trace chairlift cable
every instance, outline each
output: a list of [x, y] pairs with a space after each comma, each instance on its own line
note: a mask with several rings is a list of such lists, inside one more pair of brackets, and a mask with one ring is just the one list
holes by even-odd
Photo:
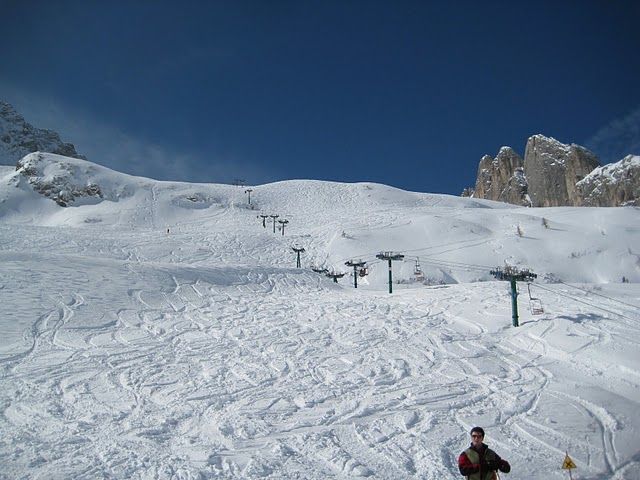
[[462, 263], [463, 262], [454, 262], [450, 261], [438, 260], [422, 257], [420, 257], [422, 263], [427, 264], [445, 267], [453, 269], [459, 269], [476, 270], [486, 272], [490, 271], [493, 267]]
[[626, 306], [632, 307], [640, 310], [640, 306], [639, 306], [621, 301], [614, 298], [585, 289], [560, 281], [559, 283], [560, 283], [567, 286], [584, 292], [590, 294], [602, 297], [612, 301], [614, 301]]
[[550, 288], [544, 287], [540, 284], [536, 283], [534, 285], [538, 287], [561, 296], [568, 298], [576, 302], [584, 304], [589, 306], [626, 319], [633, 321], [633, 319], [621, 313], [606, 309], [582, 300], [576, 298], [568, 294], [560, 292]]

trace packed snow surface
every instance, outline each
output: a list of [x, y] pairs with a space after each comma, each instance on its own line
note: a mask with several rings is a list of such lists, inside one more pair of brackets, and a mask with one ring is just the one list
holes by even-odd
[[[573, 479], [640, 479], [640, 324], [640, 211], [635, 208], [566, 208], [526, 209], [494, 202], [401, 191], [384, 185], [291, 181], [251, 187], [251, 206], [245, 187], [161, 182], [123, 175], [86, 162], [48, 155], [45, 161], [65, 163], [76, 184], [97, 184], [107, 196], [64, 208], [34, 191], [24, 175], [9, 168], [0, 169], [0, 294], [1, 303], [0, 478], [95, 479], [299, 478], [456, 479], [458, 454], [468, 445], [470, 427], [481, 424], [487, 432], [486, 442], [513, 465], [506, 479], [567, 479], [561, 465], [567, 451], [577, 466]], [[507, 264], [536, 272], [530, 299], [526, 283], [518, 282], [520, 327], [512, 327], [509, 283], [494, 280], [489, 270]], [[380, 251], [405, 254], [404, 260], [392, 262], [393, 294], [388, 294], [388, 263], [375, 258]], [[354, 289], [348, 260], [368, 261], [368, 272]], [[311, 270], [312, 266], [347, 274], [337, 282]], [[260, 214], [286, 219], [284, 235], [268, 216], [264, 228]], [[292, 246], [305, 247], [298, 270]], [[529, 306], [544, 307], [542, 315], [532, 315]], [[424, 278], [415, 275], [417, 258]]]

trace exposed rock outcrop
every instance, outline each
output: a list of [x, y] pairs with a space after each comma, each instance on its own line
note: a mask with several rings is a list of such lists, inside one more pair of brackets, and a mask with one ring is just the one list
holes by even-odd
[[510, 147], [502, 147], [496, 159], [486, 154], [480, 161], [475, 190], [470, 196], [520, 205], [545, 207], [562, 206], [619, 206], [640, 205], [640, 157], [631, 155], [617, 163], [600, 167], [597, 156], [584, 147], [574, 144], [566, 145], [553, 138], [537, 135], [528, 138], [523, 161]]
[[27, 154], [34, 152], [47, 152], [74, 158], [85, 159], [85, 157], [77, 153], [74, 144], [63, 142], [58, 134], [51, 130], [37, 128], [28, 123], [10, 104], [0, 101], [0, 164], [14, 165]]
[[525, 152], [524, 163], [524, 170], [529, 186], [529, 193], [533, 206], [546, 207], [574, 205], [581, 205], [582, 201], [576, 190], [576, 184], [600, 165], [596, 156], [585, 148], [575, 144], [565, 145], [553, 138], [546, 137], [542, 135], [534, 135], [528, 139]]
[[640, 156], [627, 155], [622, 161], [597, 168], [576, 184], [577, 194], [584, 206], [640, 206]]
[[95, 203], [103, 199], [103, 193], [97, 184], [85, 181], [86, 172], [81, 171], [80, 166], [73, 164], [64, 157], [55, 157], [37, 152], [28, 155], [18, 161], [16, 171], [24, 177], [35, 191], [54, 201], [59, 205], [65, 207], [77, 203], [81, 198], [83, 202]]
[[495, 159], [489, 155], [483, 156], [479, 165], [474, 197], [487, 199], [528, 206], [530, 202], [528, 195], [528, 184], [523, 169], [524, 161], [511, 147], [502, 147]]

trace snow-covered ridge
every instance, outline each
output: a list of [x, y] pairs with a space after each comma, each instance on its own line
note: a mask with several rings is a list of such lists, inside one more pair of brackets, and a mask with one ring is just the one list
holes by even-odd
[[[73, 207], [94, 205], [99, 209], [108, 208], [104, 202], [121, 202], [136, 195], [134, 202], [145, 202], [142, 197], [147, 197], [169, 215], [168, 219], [156, 218], [160, 222], [174, 222], [173, 217], [181, 209], [205, 209], [215, 206], [243, 205], [254, 210], [264, 208], [288, 213], [296, 210], [310, 213], [318, 210], [351, 211], [355, 215], [360, 210], [365, 211], [386, 205], [411, 207], [446, 206], [453, 208], [505, 208], [501, 204], [482, 200], [462, 199], [451, 196], [408, 192], [381, 184], [367, 183], [348, 184], [344, 183], [312, 180], [291, 180], [253, 187], [256, 191], [253, 204], [248, 205], [248, 198], [242, 188], [224, 185], [160, 181], [124, 174], [85, 160], [66, 157], [49, 153], [35, 152], [20, 160], [15, 171], [5, 175], [6, 186], [12, 186], [32, 194], [33, 201], [47, 199], [62, 207]], [[5, 187], [4, 195], [6, 202], [18, 193], [14, 190]], [[39, 209], [35, 208], [37, 217]]]
[[[251, 187], [251, 205], [245, 187], [225, 185], [157, 181], [123, 174], [87, 161], [38, 152], [24, 157], [18, 170], [11, 172], [0, 181], [0, 222], [46, 226], [106, 227], [163, 231], [199, 225], [225, 226], [229, 231], [246, 231], [248, 235], [273, 231], [273, 214], [280, 220], [287, 220], [286, 237], [276, 239], [290, 243], [298, 241], [305, 245], [309, 263], [347, 272], [343, 263], [351, 257], [368, 256], [372, 262], [377, 252], [396, 250], [417, 257], [443, 254], [446, 262], [491, 266], [509, 263], [533, 267], [542, 278], [581, 281], [619, 281], [623, 277], [637, 279], [639, 272], [627, 266], [636, 264], [638, 252], [633, 247], [637, 232], [627, 230], [638, 215], [637, 211], [604, 213], [598, 210], [571, 211], [569, 216], [561, 210], [527, 209], [496, 202], [443, 195], [408, 192], [381, 184], [328, 182], [312, 180], [292, 180]], [[452, 283], [492, 279], [488, 272], [471, 269], [453, 270], [446, 264], [434, 266], [427, 281]], [[399, 280], [413, 280], [411, 262], [399, 266]], [[370, 277], [370, 282], [382, 286], [387, 279], [381, 269]], [[261, 226], [260, 213], [267, 216], [264, 230]], [[613, 262], [601, 272], [597, 266]], [[258, 249], [250, 255], [265, 257]]]

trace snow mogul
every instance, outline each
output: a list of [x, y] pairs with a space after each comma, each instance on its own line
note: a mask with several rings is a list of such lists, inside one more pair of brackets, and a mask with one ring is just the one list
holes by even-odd
[[509, 473], [511, 469], [510, 464], [491, 449], [483, 442], [485, 433], [482, 427], [474, 427], [471, 431], [471, 443], [470, 447], [460, 454], [458, 461], [459, 472], [469, 480], [498, 480], [498, 471], [505, 473]]

